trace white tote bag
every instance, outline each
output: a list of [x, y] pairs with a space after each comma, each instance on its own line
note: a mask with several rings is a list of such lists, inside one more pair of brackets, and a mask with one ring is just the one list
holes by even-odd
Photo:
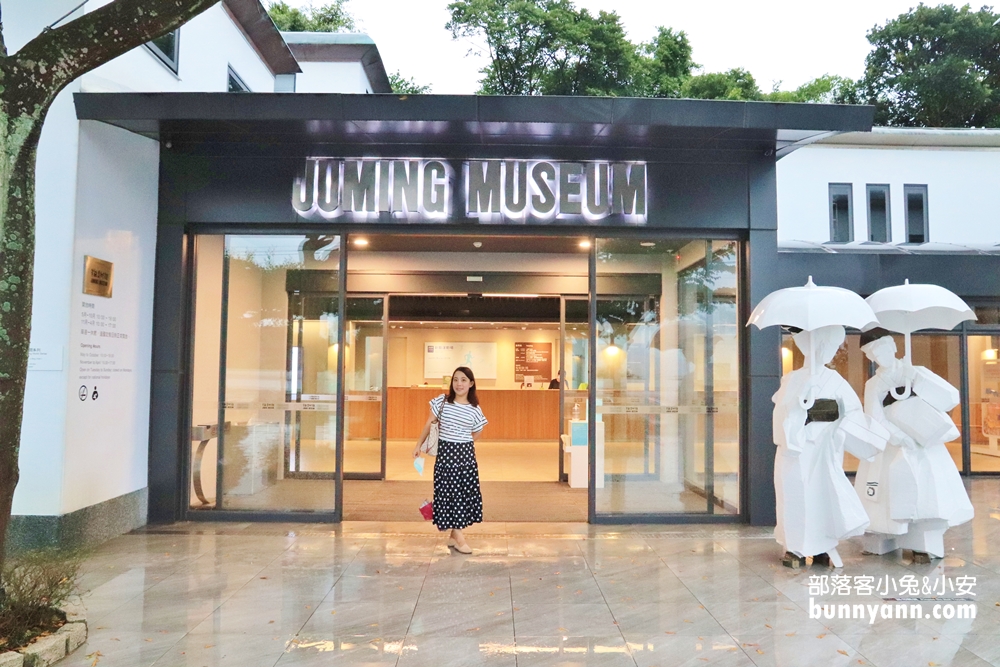
[[439, 431], [438, 422], [434, 420], [431, 424], [428, 435], [419, 447], [420, 452], [429, 456], [436, 457], [438, 450]]

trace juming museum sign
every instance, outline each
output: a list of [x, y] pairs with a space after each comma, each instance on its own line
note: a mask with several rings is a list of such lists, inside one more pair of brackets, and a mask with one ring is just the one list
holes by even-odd
[[518, 160], [473, 160], [458, 162], [439, 159], [346, 159], [317, 157], [307, 159], [304, 171], [293, 180], [292, 205], [300, 217], [313, 220], [375, 221], [386, 218], [412, 222], [445, 221], [460, 218], [475, 219], [482, 223], [596, 222], [614, 216], [631, 224], [645, 224], [647, 211], [647, 170], [645, 162], [585, 162]]

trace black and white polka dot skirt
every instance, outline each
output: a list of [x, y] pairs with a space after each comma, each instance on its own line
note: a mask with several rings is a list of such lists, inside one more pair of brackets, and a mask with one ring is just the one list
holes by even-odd
[[439, 440], [438, 451], [434, 466], [434, 483], [433, 522], [440, 530], [451, 529], [461, 529], [483, 520], [483, 508], [478, 469], [473, 441], [460, 443]]

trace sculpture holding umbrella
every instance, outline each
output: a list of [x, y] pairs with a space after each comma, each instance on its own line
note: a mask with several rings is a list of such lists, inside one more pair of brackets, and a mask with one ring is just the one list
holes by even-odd
[[[943, 534], [949, 528], [972, 519], [974, 511], [956, 466], [945, 444], [961, 435], [948, 413], [959, 404], [960, 396], [956, 388], [927, 368], [912, 365], [911, 333], [926, 329], [950, 330], [965, 320], [975, 319], [973, 312], [959, 297], [943, 287], [927, 284], [911, 284], [907, 281], [902, 285], [885, 288], [874, 293], [866, 300], [878, 317], [881, 327], [862, 334], [862, 352], [879, 366], [875, 375], [867, 381], [865, 391], [865, 410], [869, 417], [887, 428], [891, 436], [885, 450], [871, 461], [862, 461], [856, 474], [855, 488], [871, 520], [864, 540], [867, 553], [882, 554], [899, 548], [912, 549], [915, 562], [930, 562], [930, 558], [944, 556]], [[903, 359], [896, 358], [896, 344], [889, 332], [903, 333], [905, 342]]]
[[873, 459], [884, 447], [890, 433], [880, 424], [869, 420], [856, 393], [838, 372], [826, 367], [846, 338], [845, 325], [862, 330], [878, 323], [872, 308], [858, 295], [846, 289], [815, 285], [811, 276], [805, 286], [776, 290], [759, 303], [747, 323], [763, 327], [781, 325], [797, 330], [793, 339], [805, 356], [805, 367], [783, 376], [780, 388], [772, 399], [775, 404], [773, 419], [774, 441], [777, 446], [774, 471], [777, 517], [775, 539], [787, 549], [782, 563], [799, 568], [810, 555], [815, 563], [843, 565], [836, 549], [839, 540], [863, 534], [869, 522], [863, 506], [843, 472], [844, 449], [863, 459]]
[[[911, 334], [915, 331], [928, 329], [951, 330], [963, 321], [976, 319], [975, 315], [965, 302], [952, 292], [940, 286], [931, 284], [910, 284], [908, 278], [904, 284], [881, 289], [865, 299], [877, 317], [879, 325], [884, 329], [904, 335], [904, 362], [911, 364]], [[909, 396], [910, 386], [907, 382], [904, 395], [892, 395], [897, 401]]]

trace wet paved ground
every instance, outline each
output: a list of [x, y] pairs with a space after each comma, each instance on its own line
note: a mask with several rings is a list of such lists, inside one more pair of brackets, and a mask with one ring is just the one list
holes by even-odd
[[[1000, 665], [1000, 480], [977, 480], [972, 483], [977, 519], [948, 533], [948, 558], [925, 565], [912, 564], [909, 552], [878, 557], [862, 555], [856, 540], [841, 545], [845, 568], [835, 571], [813, 566], [797, 572], [780, 566], [781, 549], [765, 529], [736, 526], [589, 526], [585, 524], [486, 523], [468, 531], [473, 556], [454, 554], [430, 525], [421, 523], [316, 525], [186, 523], [127, 535], [105, 544], [88, 560], [83, 581], [90, 628], [90, 641], [62, 664], [109, 666], [289, 667], [294, 665], [445, 666], [454, 665], [675, 667], [680, 665], [765, 666], [877, 665], [890, 666]], [[810, 619], [810, 602], [879, 604], [886, 595], [810, 596], [810, 577], [826, 574], [893, 579], [975, 576], [976, 619]], [[934, 602], [922, 603], [929, 617]]]

